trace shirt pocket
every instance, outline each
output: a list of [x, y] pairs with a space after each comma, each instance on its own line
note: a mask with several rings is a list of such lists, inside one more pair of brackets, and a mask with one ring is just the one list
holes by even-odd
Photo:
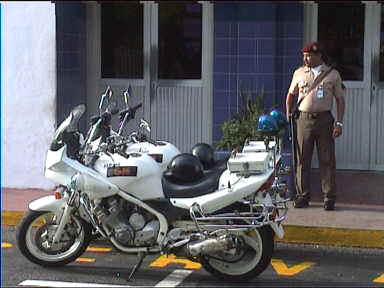
[[306, 87], [308, 86], [308, 82], [304, 80], [300, 80], [302, 81], [299, 81], [298, 86], [300, 94], [301, 93], [306, 93], [306, 89], [307, 91]]

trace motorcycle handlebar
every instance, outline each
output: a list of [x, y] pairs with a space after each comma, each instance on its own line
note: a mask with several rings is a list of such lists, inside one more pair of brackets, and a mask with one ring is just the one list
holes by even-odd
[[139, 104], [131, 108], [123, 109], [125, 110], [120, 111], [116, 108], [114, 108], [110, 111], [106, 111], [101, 115], [95, 115], [90, 117], [90, 123], [93, 124], [97, 122], [100, 118], [102, 118], [104, 123], [104, 120], [110, 120], [110, 117], [119, 113], [120, 118], [123, 119], [126, 113], [129, 113], [133, 119], [136, 112], [136, 110], [142, 107], [142, 103], [139, 103]]
[[153, 145], [156, 146], [159, 144], [154, 140], [151, 139], [151, 138], [144, 134], [140, 133], [138, 136], [138, 142], [148, 142]]
[[140, 108], [141, 106], [142, 108], [142, 103], [139, 103], [139, 104], [131, 108], [123, 109], [125, 110], [120, 111], [119, 115], [120, 119], [124, 119], [125, 115], [125, 114], [129, 113], [129, 116], [133, 119], [136, 112], [136, 110]]
[[119, 109], [115, 107], [110, 111], [108, 112], [112, 115], [117, 115], [115, 114], [119, 113]]
[[158, 145], [156, 141], [151, 139], [152, 138], [147, 137], [146, 141], [147, 139], [147, 141], [155, 146], [157, 146]]
[[109, 123], [111, 120], [114, 111], [105, 111], [103, 114], [99, 115], [95, 115], [90, 117], [90, 124], [93, 125], [99, 120], [101, 119], [101, 123], [104, 124]]

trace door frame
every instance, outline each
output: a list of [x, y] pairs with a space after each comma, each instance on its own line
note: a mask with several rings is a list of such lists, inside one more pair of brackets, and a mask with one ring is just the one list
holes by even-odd
[[[147, 59], [150, 70], [143, 68], [149, 73], [144, 75], [144, 80], [148, 88], [149, 87], [147, 96], [148, 105], [152, 97], [156, 97], [157, 91], [158, 88], [163, 86], [167, 87], [171, 85], [183, 85], [195, 87], [204, 87], [204, 94], [210, 99], [208, 105], [211, 111], [207, 110], [207, 115], [205, 123], [209, 126], [212, 127], [213, 81], [213, 40], [214, 36], [213, 31], [214, 24], [213, 17], [213, 4], [209, 1], [196, 1], [202, 5], [202, 51], [201, 80], [190, 80], [186, 79], [180, 80], [169, 80], [159, 79], [158, 74], [158, 26], [158, 8], [159, 4], [155, 1], [141, 1], [144, 5], [144, 29], [147, 33], [144, 33], [144, 47], [145, 55], [150, 55]], [[210, 133], [209, 138], [212, 139], [212, 128]], [[148, 119], [150, 119], [150, 114], [148, 114]], [[146, 64], [144, 59], [144, 68]]]
[[370, 149], [371, 153], [370, 170], [375, 170], [384, 171], [384, 166], [383, 157], [381, 156], [379, 151], [382, 147], [382, 138], [384, 133], [378, 134], [379, 128], [383, 129], [382, 124], [380, 127], [379, 123], [382, 123], [383, 118], [381, 115], [384, 113], [383, 108], [384, 98], [384, 81], [380, 81], [379, 74], [380, 41], [381, 35], [379, 34], [384, 33], [381, 29], [381, 23], [384, 19], [380, 19], [382, 15], [381, 11], [384, 4], [377, 1], [371, 3], [372, 10], [371, 13], [372, 18], [371, 22], [372, 30], [371, 34], [372, 36], [372, 56], [371, 83], [370, 112], [371, 117], [370, 122], [370, 132], [371, 138]]

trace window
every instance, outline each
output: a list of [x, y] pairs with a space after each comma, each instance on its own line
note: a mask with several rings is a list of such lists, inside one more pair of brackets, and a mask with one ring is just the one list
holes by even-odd
[[[202, 5], [196, 2], [181, 1], [177, 2], [166, 2], [158, 1], [158, 22], [150, 28], [158, 29], [158, 47], [151, 45], [151, 51], [158, 48], [158, 79], [201, 79], [202, 57]], [[101, 70], [102, 78], [120, 78], [143, 79], [144, 71], [144, 58], [143, 50], [144, 12], [143, 4], [139, 2], [109, 2], [101, 2]]]
[[122, 78], [143, 79], [143, 65], [144, 61], [143, 54], [143, 5], [138, 2], [115, 2], [107, 3], [103, 2], [101, 5], [101, 70], [102, 78]]
[[318, 40], [324, 45], [328, 58], [329, 64], [335, 64], [336, 68], [340, 73], [343, 80], [356, 81], [363, 81], [364, 47], [364, 30], [365, 14], [364, 5], [359, 2], [349, 2], [319, 2], [318, 7]]
[[159, 48], [159, 54], [158, 67], [159, 79], [201, 79], [202, 35], [202, 5], [195, 2], [172, 2], [168, 3], [159, 1], [159, 22], [158, 26]]

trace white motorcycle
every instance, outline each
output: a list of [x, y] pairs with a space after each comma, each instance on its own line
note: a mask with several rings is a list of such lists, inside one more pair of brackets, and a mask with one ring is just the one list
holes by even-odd
[[[96, 234], [108, 239], [119, 251], [139, 255], [139, 261], [132, 269], [129, 279], [133, 276], [148, 253], [174, 254], [178, 257], [185, 257], [199, 263], [214, 276], [229, 281], [243, 281], [252, 279], [265, 270], [270, 263], [274, 248], [274, 236], [283, 237], [284, 231], [281, 223], [285, 218], [288, 209], [284, 194], [286, 187], [278, 182], [279, 177], [285, 170], [281, 166], [278, 134], [264, 133], [265, 147], [259, 151], [246, 151], [232, 155], [224, 169], [221, 162], [208, 171], [204, 170], [198, 158], [191, 154], [181, 153], [173, 158], [168, 168], [164, 173], [156, 160], [146, 153], [128, 153], [115, 144], [102, 141], [113, 114], [110, 110], [100, 115], [88, 131], [85, 143], [77, 129], [79, 120], [85, 110], [84, 104], [73, 109], [69, 116], [58, 127], [46, 156], [45, 176], [60, 185], [52, 194], [33, 201], [29, 204], [29, 210], [17, 228], [17, 243], [22, 254], [33, 263], [48, 267], [58, 267], [69, 263], [82, 255]], [[269, 141], [273, 137], [275, 146], [269, 147]]]

